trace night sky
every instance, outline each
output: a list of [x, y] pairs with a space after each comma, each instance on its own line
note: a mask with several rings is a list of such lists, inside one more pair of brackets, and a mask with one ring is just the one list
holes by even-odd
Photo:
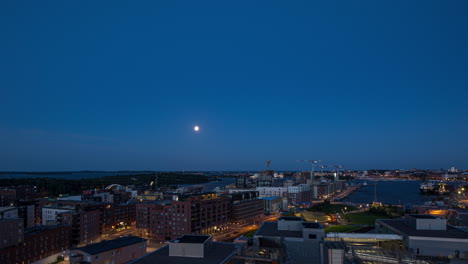
[[[38, 1], [2, 0], [0, 6], [0, 171], [105, 170], [260, 170], [265, 168], [265, 161], [272, 160], [271, 168], [278, 170], [301, 170], [309, 168], [309, 164], [296, 162], [301, 159], [322, 159], [324, 164], [342, 164], [353, 169], [386, 168], [468, 168], [468, 1], [252, 1]], [[195, 125], [200, 125], [200, 132], [192, 130]]]

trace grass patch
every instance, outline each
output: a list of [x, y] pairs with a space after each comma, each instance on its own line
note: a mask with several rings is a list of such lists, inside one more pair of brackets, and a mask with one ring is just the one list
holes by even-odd
[[330, 226], [325, 229], [325, 232], [328, 233], [333, 232], [346, 233], [354, 231], [359, 229], [362, 227], [351, 225], [333, 225], [335, 226]]
[[360, 212], [358, 213], [354, 213], [345, 215], [344, 217], [353, 224], [362, 225], [368, 225], [372, 226], [375, 225], [375, 220], [381, 218], [382, 218], [382, 216], [373, 214], [366, 212]]

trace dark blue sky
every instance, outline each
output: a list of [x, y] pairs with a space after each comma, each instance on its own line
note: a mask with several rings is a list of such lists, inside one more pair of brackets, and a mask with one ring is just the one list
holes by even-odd
[[[263, 170], [265, 160], [273, 160], [271, 168], [299, 170], [309, 168], [306, 164], [297, 163], [297, 159], [322, 159], [324, 164], [343, 164], [351, 168], [427, 168], [468, 167], [468, 1], [458, 1], [208, 1], [33, 1], [5, 0], [0, 2], [0, 170], [218, 170]], [[198, 134], [191, 129], [197, 124], [202, 128]]]

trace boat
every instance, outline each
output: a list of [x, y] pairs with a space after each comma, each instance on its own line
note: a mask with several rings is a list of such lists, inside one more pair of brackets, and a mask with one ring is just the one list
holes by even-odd
[[420, 186], [420, 190], [422, 194], [435, 194], [438, 188], [439, 187], [432, 182], [422, 182]]

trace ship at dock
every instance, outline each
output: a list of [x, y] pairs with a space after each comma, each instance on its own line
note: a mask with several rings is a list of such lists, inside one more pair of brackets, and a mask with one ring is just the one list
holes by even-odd
[[435, 194], [438, 188], [438, 185], [433, 182], [422, 182], [420, 186], [420, 190], [422, 194]]
[[451, 193], [455, 188], [451, 185], [449, 185], [442, 181], [438, 183], [434, 182], [425, 182], [421, 183], [420, 188], [420, 190], [422, 194], [435, 195], [447, 195]]

